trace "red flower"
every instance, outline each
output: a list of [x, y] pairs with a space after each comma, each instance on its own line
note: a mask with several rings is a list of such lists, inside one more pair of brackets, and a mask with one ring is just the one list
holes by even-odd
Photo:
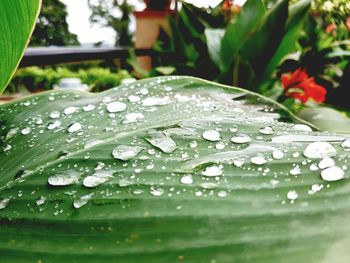
[[309, 77], [305, 70], [299, 68], [291, 73], [287, 73], [282, 75], [281, 79], [285, 92], [285, 96], [294, 98], [300, 100], [304, 104], [310, 99], [311, 99], [318, 103], [321, 103], [325, 101], [327, 90], [322, 86], [316, 83], [313, 77]]

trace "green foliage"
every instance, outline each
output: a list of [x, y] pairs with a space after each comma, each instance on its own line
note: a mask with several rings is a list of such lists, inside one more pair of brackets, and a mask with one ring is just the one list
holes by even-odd
[[[313, 131], [306, 126], [294, 126], [298, 121], [281, 107], [268, 99], [241, 89], [224, 86], [190, 77], [165, 77], [145, 80], [98, 94], [68, 91], [53, 91], [29, 97], [0, 106], [1, 167], [0, 172], [0, 249], [2, 262], [175, 262], [179, 261], [198, 262], [300, 262], [311, 263], [339, 261], [347, 262], [349, 258], [349, 170], [343, 167], [348, 166], [349, 152], [339, 145], [346, 136]], [[331, 182], [336, 174], [323, 167], [322, 173], [316, 168], [321, 157], [332, 156], [338, 173], [344, 169], [345, 179]], [[126, 122], [129, 113], [142, 113], [144, 117], [132, 122]], [[245, 134], [251, 141], [244, 143], [236, 143], [238, 134]], [[121, 145], [129, 145], [129, 151], [123, 151]], [[322, 147], [310, 151], [310, 145]]]
[[3, 92], [14, 73], [28, 43], [28, 40], [33, 30], [34, 25], [40, 9], [40, 0], [24, 0], [22, 1], [0, 1], [0, 23], [1, 27], [0, 34], [0, 52], [1, 56], [0, 63], [0, 94]]
[[67, 13], [65, 4], [58, 0], [44, 0], [42, 6], [40, 14], [34, 31], [32, 37], [30, 44], [32, 46], [49, 46], [53, 45], [57, 46], [74, 45], [78, 45], [79, 43], [75, 34], [69, 32], [67, 21], [66, 22]]
[[350, 4], [348, 0], [314, 0], [313, 3], [313, 8], [318, 14], [322, 15], [325, 20], [329, 23], [336, 23], [340, 24], [345, 23], [348, 18], [350, 15]]
[[53, 85], [58, 83], [61, 78], [72, 78], [70, 77], [80, 78], [82, 82], [89, 85], [92, 91], [100, 91], [112, 88], [118, 86], [123, 79], [131, 77], [127, 71], [123, 70], [117, 72], [113, 72], [109, 69], [105, 68], [95, 67], [73, 71], [66, 67], [49, 68], [29, 67], [23, 69], [19, 69], [15, 75], [9, 86], [14, 90], [23, 86], [31, 91], [46, 90], [52, 89]]

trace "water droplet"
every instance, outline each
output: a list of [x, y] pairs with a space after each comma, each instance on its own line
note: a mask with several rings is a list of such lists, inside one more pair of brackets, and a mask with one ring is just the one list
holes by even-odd
[[335, 161], [331, 158], [330, 157], [326, 157], [324, 158], [319, 162], [318, 166], [320, 169], [324, 169], [335, 165]]
[[66, 115], [70, 115], [76, 112], [79, 108], [78, 108], [74, 106], [70, 106], [64, 109], [64, 114]]
[[255, 156], [250, 159], [251, 163], [258, 165], [262, 165], [266, 163], [267, 161], [263, 155], [258, 155], [256, 156]]
[[163, 133], [159, 131], [150, 131], [147, 133], [149, 137], [147, 139], [148, 142], [154, 146], [166, 153], [171, 153], [176, 150], [177, 146], [175, 142], [169, 137], [167, 136]]
[[96, 106], [92, 104], [87, 104], [89, 105], [85, 105], [83, 108], [83, 111], [88, 112], [93, 110], [97, 107]]
[[71, 133], [77, 132], [77, 131], [81, 130], [82, 126], [80, 123], [77, 122], [72, 124], [68, 127], [68, 132]]
[[294, 176], [300, 175], [301, 173], [300, 165], [299, 167], [298, 165], [296, 166], [290, 170], [290, 174]]
[[224, 190], [222, 190], [217, 193], [218, 197], [221, 197], [222, 198], [227, 196], [227, 192]]
[[312, 130], [310, 126], [303, 124], [297, 124], [295, 125], [291, 128], [295, 131], [311, 132]]
[[156, 196], [160, 196], [164, 194], [164, 189], [160, 188], [157, 188], [151, 187], [150, 192], [151, 195]]
[[234, 160], [233, 163], [236, 167], [239, 167], [243, 166], [244, 162], [243, 160]]
[[77, 209], [78, 209], [87, 204], [90, 199], [91, 199], [94, 194], [95, 193], [91, 193], [91, 194], [84, 195], [77, 199], [73, 201], [73, 206]]
[[125, 111], [127, 107], [128, 106], [124, 103], [119, 101], [113, 101], [115, 102], [108, 103], [107, 106], [107, 111], [111, 113], [120, 112]]
[[264, 127], [259, 130], [260, 133], [266, 135], [270, 135], [274, 133], [274, 131], [272, 127], [270, 126], [266, 126], [268, 127]]
[[60, 127], [62, 123], [59, 121], [58, 120], [54, 121], [54, 122], [49, 124], [47, 128], [50, 130]]
[[224, 142], [220, 141], [221, 142], [217, 142], [215, 145], [215, 148], [218, 150], [223, 150], [226, 146]]
[[91, 175], [84, 178], [83, 183], [84, 186], [89, 188], [96, 187], [106, 182], [112, 178], [113, 178], [113, 172], [105, 170], [97, 170]]
[[194, 149], [195, 147], [196, 149], [198, 145], [197, 141], [191, 141], [189, 145], [190, 147]]
[[17, 128], [13, 128], [8, 131], [5, 139], [8, 140], [15, 136], [17, 133], [19, 129]]
[[211, 177], [214, 176], [221, 176], [223, 173], [223, 171], [221, 167], [214, 165], [213, 166], [209, 166], [204, 169], [204, 171], [202, 171], [202, 175]]
[[274, 150], [272, 153], [272, 157], [277, 160], [283, 159], [285, 155], [284, 155], [283, 151], [279, 150]]
[[188, 174], [190, 175], [185, 175], [181, 177], [180, 182], [183, 184], [191, 184], [193, 183], [193, 179], [192, 175]]
[[143, 148], [138, 146], [119, 145], [116, 147], [115, 147], [112, 153], [112, 154], [115, 159], [117, 159], [125, 161], [129, 160], [137, 156], [139, 153]]
[[249, 135], [245, 134], [238, 134], [233, 137], [231, 139], [232, 142], [235, 143], [241, 144], [250, 142], [251, 141], [251, 137]]
[[139, 96], [131, 95], [128, 97], [128, 100], [132, 103], [134, 103], [140, 101], [140, 97]]
[[324, 186], [321, 184], [314, 184], [310, 187], [312, 188], [307, 192], [310, 194], [314, 194], [322, 190]]
[[287, 199], [291, 200], [292, 201], [296, 200], [298, 197], [298, 195], [296, 191], [292, 190], [290, 190], [287, 194]]
[[350, 149], [350, 140], [348, 139], [344, 140], [341, 144], [341, 147], [345, 149]]
[[81, 176], [82, 175], [78, 172], [74, 171], [67, 171], [65, 172], [59, 173], [48, 178], [48, 183], [53, 186], [65, 186], [74, 184], [78, 183], [79, 179]]
[[329, 181], [329, 182], [333, 181], [337, 181], [343, 179], [345, 174], [343, 170], [339, 167], [337, 166], [333, 166], [328, 168], [327, 168], [322, 171], [321, 172], [321, 176], [324, 181]]
[[35, 202], [36, 202], [37, 205], [40, 206], [44, 204], [46, 200], [46, 198], [42, 196], [41, 196], [37, 198]]
[[26, 135], [30, 133], [32, 130], [30, 127], [27, 127], [23, 129], [22, 128], [21, 133], [22, 135]]
[[9, 198], [2, 198], [4, 199], [0, 199], [0, 210], [5, 209], [8, 204], [10, 200]]
[[126, 114], [123, 119], [122, 122], [124, 124], [132, 123], [137, 122], [143, 119], [144, 117], [145, 116], [141, 113], [128, 113], [130, 114]]
[[50, 118], [55, 119], [60, 117], [60, 112], [58, 111], [54, 111], [50, 113]]
[[209, 141], [220, 141], [221, 139], [220, 133], [218, 131], [214, 130], [206, 130], [208, 131], [204, 131], [202, 135], [204, 139], [208, 140]]
[[333, 156], [336, 154], [336, 150], [330, 143], [326, 142], [313, 142], [306, 147], [303, 153], [305, 157], [314, 159], [328, 157]]

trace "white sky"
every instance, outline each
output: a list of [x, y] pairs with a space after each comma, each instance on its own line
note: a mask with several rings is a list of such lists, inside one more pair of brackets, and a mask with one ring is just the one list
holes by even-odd
[[[69, 25], [69, 30], [73, 33], [77, 34], [80, 43], [95, 43], [101, 41], [107, 44], [114, 44], [115, 34], [113, 30], [111, 29], [98, 26], [94, 26], [92, 27], [89, 21], [89, 17], [91, 12], [87, 4], [87, 0], [60, 0], [66, 4], [68, 14], [67, 21]], [[202, 7], [215, 6], [222, 0], [187, 0], [185, 1]], [[239, 3], [244, 3], [246, 0], [235, 0]], [[138, 9], [143, 9], [143, 5], [139, 5]], [[135, 2], [135, 0], [130, 0], [130, 2]]]

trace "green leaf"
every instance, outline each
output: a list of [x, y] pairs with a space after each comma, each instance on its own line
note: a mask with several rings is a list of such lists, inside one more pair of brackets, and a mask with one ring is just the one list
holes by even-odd
[[247, 40], [250, 36], [256, 29], [266, 13], [264, 3], [260, 0], [255, 1], [247, 1], [243, 7], [240, 13], [233, 20], [228, 26], [222, 40], [220, 51], [220, 55], [222, 66], [224, 71], [228, 69], [232, 64], [235, 59], [239, 54], [240, 49], [244, 46]]
[[39, 13], [41, 1], [37, 0], [5, 1], [0, 1], [0, 14], [1, 12], [0, 21], [1, 26], [0, 35], [0, 52], [1, 56], [0, 63], [0, 94], [3, 92], [13, 75], [24, 53], [25, 49], [28, 44], [29, 37], [31, 36], [35, 23]]
[[324, 106], [305, 108], [299, 113], [299, 117], [311, 123], [320, 129], [331, 132], [344, 133], [350, 134], [350, 120], [346, 113]]
[[216, 64], [214, 65], [219, 66], [220, 64], [220, 48], [222, 39], [225, 31], [222, 29], [213, 29], [209, 28], [205, 30], [206, 42], [207, 42], [208, 50], [211, 60]]
[[[288, 16], [288, 0], [280, 1], [270, 9], [264, 17], [264, 19], [260, 26], [254, 34], [249, 38], [244, 46], [241, 51], [241, 59], [243, 60], [250, 61], [253, 68], [257, 77], [257, 81], [261, 79], [269, 62], [275, 53], [278, 49], [283, 38], [285, 33], [285, 26]], [[250, 88], [255, 89], [259, 88], [255, 86]], [[257, 82], [253, 83], [257, 86]]]
[[296, 50], [296, 45], [300, 35], [303, 25], [304, 19], [308, 13], [311, 5], [311, 0], [303, 0], [294, 4], [289, 7], [289, 12], [288, 19], [286, 23], [285, 32], [282, 40], [278, 48], [269, 61], [267, 66], [264, 70], [264, 74], [259, 86], [262, 90], [262, 85], [271, 78], [272, 75], [281, 62], [282, 59], [287, 55]]
[[[233, 88], [194, 78], [176, 76], [148, 79], [96, 94], [73, 91], [52, 91], [29, 97], [0, 106], [0, 161], [0, 250], [2, 262], [225, 262], [335, 262], [348, 262], [350, 189], [348, 164], [350, 152], [340, 146], [345, 136], [314, 131], [306, 126], [295, 126], [299, 121], [282, 107], [268, 99], [241, 89]], [[345, 179], [333, 182], [325, 181], [315, 167], [320, 161], [319, 156], [332, 156], [338, 168], [321, 173], [328, 181], [344, 169]]]

